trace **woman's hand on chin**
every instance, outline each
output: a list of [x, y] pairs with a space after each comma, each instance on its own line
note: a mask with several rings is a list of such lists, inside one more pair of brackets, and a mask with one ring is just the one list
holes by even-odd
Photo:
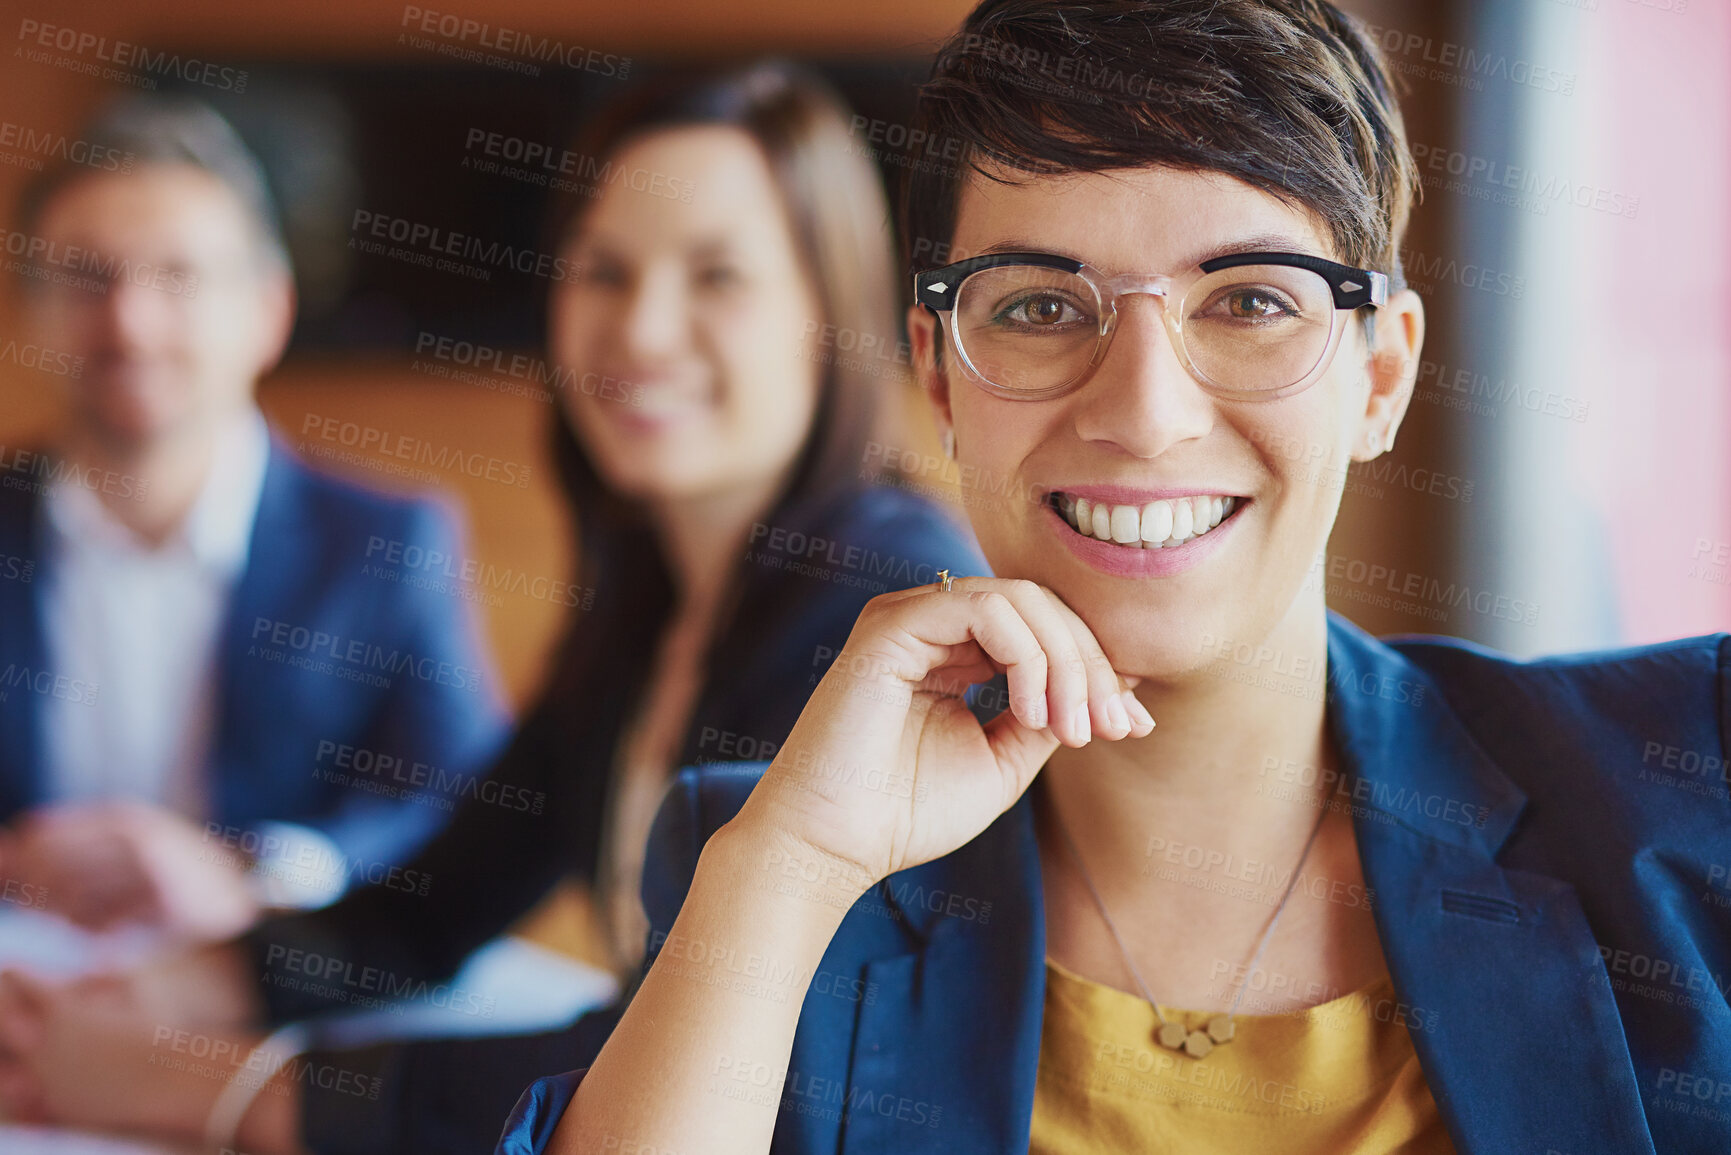
[[[737, 822], [810, 848], [860, 891], [892, 873], [943, 856], [970, 841], [1016, 801], [1058, 745], [1082, 746], [1094, 736], [1114, 740], [1148, 735], [1155, 723], [1126, 687], [1135, 683], [1116, 674], [1090, 630], [1053, 592], [1030, 581], [968, 576], [956, 579], [951, 591], [925, 587], [881, 595], [869, 603]], [[983, 727], [962, 699], [969, 686], [1006, 672], [1010, 707]]]

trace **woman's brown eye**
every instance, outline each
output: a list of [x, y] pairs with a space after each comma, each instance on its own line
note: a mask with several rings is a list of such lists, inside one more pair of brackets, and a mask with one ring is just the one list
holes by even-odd
[[1233, 295], [1229, 301], [1229, 306], [1234, 316], [1245, 318], [1267, 317], [1281, 311], [1279, 302], [1266, 294], [1246, 292]]
[[1042, 325], [1056, 323], [1062, 319], [1064, 311], [1064, 304], [1055, 298], [1034, 298], [1026, 306], [1028, 319], [1033, 323]]

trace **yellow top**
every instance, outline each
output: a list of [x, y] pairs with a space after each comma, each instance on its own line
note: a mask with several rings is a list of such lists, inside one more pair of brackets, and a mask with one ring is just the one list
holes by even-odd
[[[1234, 1016], [1235, 1037], [1200, 1060], [1160, 1046], [1153, 1038], [1158, 1023], [1152, 1008], [1140, 997], [1081, 978], [1048, 960], [1043, 1031], [1029, 1155], [1105, 1155], [1109, 1153], [1280, 1152], [1284, 1155], [1455, 1155], [1413, 1049], [1407, 1023], [1423, 1028], [1428, 1016], [1398, 1001], [1388, 977], [1354, 993], [1293, 1014]], [[1162, 1008], [1162, 1014], [1192, 1030], [1204, 1028], [1211, 1015]]]

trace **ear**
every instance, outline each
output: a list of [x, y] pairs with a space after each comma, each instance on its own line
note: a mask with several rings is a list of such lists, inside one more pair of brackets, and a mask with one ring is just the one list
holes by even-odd
[[940, 438], [953, 427], [947, 376], [938, 366], [937, 360], [942, 338], [936, 315], [922, 306], [914, 305], [908, 309], [906, 321], [915, 378], [931, 405], [934, 419]]
[[1415, 292], [1409, 289], [1394, 294], [1375, 314], [1375, 341], [1369, 357], [1370, 390], [1351, 456], [1354, 461], [1368, 461], [1393, 448], [1395, 438], [1411, 400], [1416, 381], [1425, 330], [1423, 302]]
[[291, 335], [297, 308], [297, 297], [292, 274], [286, 269], [271, 268], [258, 274], [260, 282], [258, 289], [259, 340], [256, 355], [257, 362], [255, 380], [274, 369], [284, 354]]

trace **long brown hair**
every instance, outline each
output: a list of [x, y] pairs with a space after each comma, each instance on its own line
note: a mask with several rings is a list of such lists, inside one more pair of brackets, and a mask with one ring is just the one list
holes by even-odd
[[[745, 131], [761, 149], [785, 205], [798, 253], [816, 291], [825, 324], [890, 340], [897, 331], [894, 262], [887, 204], [880, 177], [868, 158], [851, 146], [848, 108], [827, 84], [802, 68], [779, 61], [663, 80], [643, 85], [594, 121], [573, 145], [573, 152], [601, 163], [650, 133], [694, 125], [725, 125]], [[639, 701], [675, 597], [673, 580], [645, 507], [607, 487], [564, 418], [551, 430], [558, 473], [576, 517], [579, 582], [594, 591], [593, 610], [574, 621], [548, 700], [569, 709], [583, 749], [608, 761], [591, 772], [608, 773], [621, 726]], [[877, 432], [880, 392], [891, 385], [858, 360], [833, 356], [823, 361], [814, 419], [788, 481], [764, 521], [777, 529], [809, 529], [875, 477], [863, 450]], [[741, 562], [729, 579], [722, 627], [711, 643], [705, 676], [738, 647], [761, 645], [783, 599], [775, 593], [782, 572]], [[581, 202], [563, 205], [552, 217], [550, 242], [559, 246], [581, 220]], [[598, 847], [601, 814], [578, 817], [584, 844]], [[696, 755], [689, 733], [680, 758], [691, 762]]]

